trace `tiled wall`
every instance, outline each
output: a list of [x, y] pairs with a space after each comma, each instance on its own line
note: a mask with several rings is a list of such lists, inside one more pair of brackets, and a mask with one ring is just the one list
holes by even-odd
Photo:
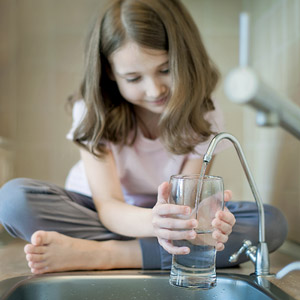
[[[253, 0], [244, 2], [244, 8], [250, 13], [252, 37], [251, 45], [252, 59], [252, 65], [261, 77], [264, 82], [300, 106], [300, 1], [296, 0]], [[258, 128], [254, 126], [255, 113], [249, 109], [249, 113], [245, 114], [243, 125], [244, 129], [244, 134], [247, 138], [245, 145], [250, 158], [250, 162], [253, 167], [255, 177], [264, 200], [281, 208], [287, 217], [289, 224], [289, 239], [300, 243], [299, 215], [300, 211], [300, 140], [280, 128]]]
[[[1, 36], [0, 51], [0, 88], [0, 135], [13, 140], [17, 146], [16, 159], [16, 176], [32, 177], [63, 185], [67, 172], [78, 157], [76, 146], [65, 140], [65, 135], [71, 123], [71, 119], [65, 109], [66, 97], [76, 89], [80, 79], [83, 63], [83, 40], [91, 17], [98, 6], [105, 2], [101, 0], [10, 0], [0, 2], [0, 32]], [[183, 0], [197, 22], [210, 55], [219, 67], [223, 76], [215, 95], [224, 111], [227, 130], [236, 136], [241, 142], [265, 201], [274, 203], [282, 208], [292, 221], [299, 212], [299, 142], [280, 129], [266, 129], [256, 128], [254, 113], [248, 108], [231, 103], [223, 94], [223, 80], [225, 75], [238, 64], [238, 16], [243, 6], [252, 11], [256, 30], [253, 56], [255, 65], [263, 77], [273, 86], [279, 88], [295, 101], [299, 99], [299, 71], [296, 67], [299, 63], [299, 1], [293, 1], [191, 0]], [[211, 172], [224, 177], [225, 187], [233, 190], [235, 200], [253, 200], [235, 151], [231, 149], [219, 154]], [[296, 228], [292, 222], [290, 236], [295, 240]], [[277, 158], [281, 155], [283, 160]]]

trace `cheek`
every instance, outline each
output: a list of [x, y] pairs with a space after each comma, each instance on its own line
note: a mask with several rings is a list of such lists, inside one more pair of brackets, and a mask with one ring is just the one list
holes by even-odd
[[136, 85], [132, 84], [124, 84], [120, 83], [119, 85], [118, 83], [119, 90], [121, 94], [126, 100], [133, 101], [138, 100], [141, 98], [142, 94], [141, 92]]
[[171, 90], [172, 86], [172, 80], [170, 75], [166, 77], [164, 82], [165, 86], [169, 89], [167, 90]]

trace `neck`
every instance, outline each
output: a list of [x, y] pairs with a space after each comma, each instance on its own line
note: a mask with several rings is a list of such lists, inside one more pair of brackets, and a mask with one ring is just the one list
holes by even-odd
[[142, 111], [138, 109], [136, 109], [137, 122], [140, 129], [144, 137], [152, 140], [157, 139], [158, 135], [158, 124], [160, 116], [161, 115], [157, 114], [147, 111]]

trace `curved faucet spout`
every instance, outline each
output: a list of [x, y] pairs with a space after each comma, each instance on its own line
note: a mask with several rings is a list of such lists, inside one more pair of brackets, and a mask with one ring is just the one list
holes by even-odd
[[258, 208], [259, 232], [259, 244], [257, 248], [256, 259], [255, 263], [256, 265], [256, 275], [267, 275], [269, 272], [269, 256], [267, 246], [265, 242], [265, 223], [264, 206], [255, 183], [249, 167], [243, 152], [239, 142], [234, 136], [228, 133], [223, 132], [216, 135], [212, 140], [203, 159], [204, 162], [209, 163], [212, 158], [213, 153], [217, 145], [221, 140], [226, 139], [232, 142], [236, 150], [249, 184]]
[[265, 242], [265, 228], [264, 209], [262, 201], [252, 175], [245, 157], [239, 142], [234, 136], [228, 133], [223, 132], [215, 136], [212, 140], [203, 159], [205, 162], [209, 163], [212, 157], [214, 151], [217, 145], [221, 140], [226, 139], [232, 142], [236, 150], [249, 184], [255, 200], [258, 207], [259, 221], [259, 242]]

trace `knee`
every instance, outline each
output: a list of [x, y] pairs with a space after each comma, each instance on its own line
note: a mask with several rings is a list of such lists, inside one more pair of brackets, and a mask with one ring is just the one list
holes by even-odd
[[269, 251], [272, 252], [279, 248], [283, 243], [285, 240], [287, 236], [288, 230], [288, 226], [287, 221], [285, 217], [281, 211], [277, 208], [273, 206], [269, 205], [264, 205], [265, 215], [266, 241], [268, 245]]
[[[259, 225], [257, 205], [253, 202], [240, 202], [235, 204], [234, 211], [236, 218], [236, 224], [232, 231], [237, 234], [238, 234], [240, 238], [245, 239], [249, 239], [254, 243], [258, 243], [258, 223]], [[287, 237], [288, 229], [287, 221], [285, 217], [281, 211], [273, 205], [264, 204], [265, 228], [265, 237], [268, 244], [269, 251], [274, 251], [281, 246]]]
[[19, 217], [19, 213], [24, 212], [27, 206], [27, 195], [25, 186], [28, 182], [28, 180], [24, 178], [17, 178], [9, 181], [1, 187], [0, 192], [0, 221], [4, 224], [8, 224], [15, 220], [15, 219]]
[[[235, 214], [236, 219], [236, 223], [230, 236], [228, 242], [225, 246], [225, 250], [221, 252], [218, 252], [217, 259], [217, 263], [218, 267], [226, 267], [235, 265], [228, 263], [228, 258], [242, 246], [243, 240], [250, 240], [255, 245], [257, 245], [259, 236], [258, 213], [256, 204], [252, 202], [238, 202], [228, 208]], [[286, 238], [288, 230], [287, 222], [282, 212], [276, 207], [269, 205], [264, 205], [265, 219], [265, 235], [268, 246], [268, 250], [272, 252], [279, 248], [282, 245]], [[241, 263], [248, 260], [245, 254], [242, 254], [237, 264]]]

